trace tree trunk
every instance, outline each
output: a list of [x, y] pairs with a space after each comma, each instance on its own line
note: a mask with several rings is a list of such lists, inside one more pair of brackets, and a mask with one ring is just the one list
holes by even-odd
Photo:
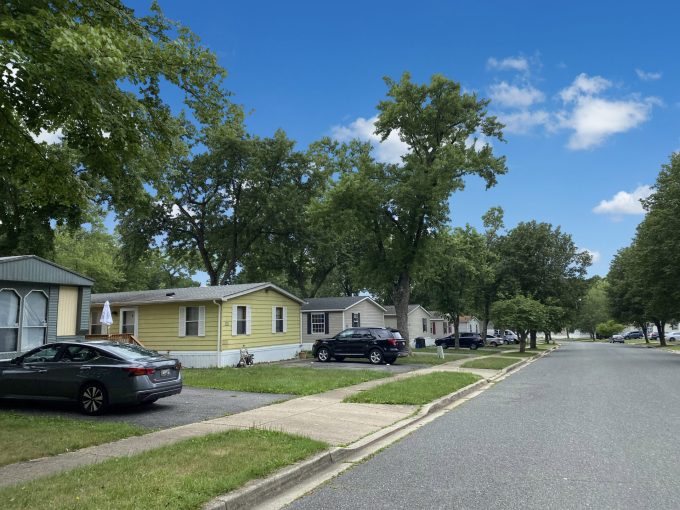
[[406, 273], [402, 273], [397, 284], [393, 290], [393, 296], [397, 320], [397, 328], [405, 340], [410, 352], [410, 334], [408, 326], [408, 309], [410, 298], [411, 287], [410, 284], [410, 275]]
[[654, 321], [655, 325], [657, 326], [659, 342], [661, 347], [663, 347], [667, 346], [665, 338], [665, 321]]
[[482, 339], [484, 342], [486, 341], [487, 331], [489, 319], [488, 318], [484, 318], [482, 322], [482, 329], [481, 333]]
[[566, 328], [566, 337], [568, 341], [570, 339], [569, 332], [569, 328]]
[[537, 342], [537, 331], [535, 330], [531, 330], [530, 333], [530, 349], [536, 349], [537, 347], [536, 340]]
[[526, 339], [527, 333], [526, 331], [516, 330], [517, 333], [519, 337], [520, 342], [519, 345], [519, 352], [523, 354], [526, 350]]
[[459, 316], [460, 315], [456, 314], [453, 322], [454, 324], [454, 347], [456, 350], [460, 349], [460, 343], [459, 322]]
[[550, 333], [548, 332], [544, 332], [544, 342], [547, 344], [551, 343], [550, 342]]

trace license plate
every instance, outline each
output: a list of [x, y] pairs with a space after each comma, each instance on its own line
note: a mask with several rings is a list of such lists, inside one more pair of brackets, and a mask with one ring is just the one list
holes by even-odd
[[160, 376], [163, 377], [165, 377], [170, 376], [171, 372], [171, 370], [169, 369], [162, 369], [160, 372]]

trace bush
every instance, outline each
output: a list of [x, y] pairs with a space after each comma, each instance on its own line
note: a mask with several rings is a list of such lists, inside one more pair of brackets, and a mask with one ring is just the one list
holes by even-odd
[[621, 324], [617, 323], [613, 320], [606, 321], [608, 322], [598, 324], [596, 327], [596, 332], [599, 337], [604, 338], [609, 338], [613, 335], [623, 330], [625, 326]]

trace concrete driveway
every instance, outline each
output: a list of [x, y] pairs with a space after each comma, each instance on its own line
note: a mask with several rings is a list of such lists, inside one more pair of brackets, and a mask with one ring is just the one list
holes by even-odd
[[47, 416], [53, 416], [100, 421], [124, 422], [155, 429], [179, 426], [249, 410], [294, 397], [291, 395], [265, 394], [197, 388], [184, 386], [181, 394], [161, 399], [148, 406], [119, 406], [111, 408], [105, 415], [94, 417], [88, 417], [81, 414], [75, 404], [47, 402], [0, 400], [0, 412], [14, 411], [24, 414], [33, 414]]

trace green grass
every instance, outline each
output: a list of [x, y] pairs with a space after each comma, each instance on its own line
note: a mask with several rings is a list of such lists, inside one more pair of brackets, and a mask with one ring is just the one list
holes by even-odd
[[488, 357], [479, 359], [471, 360], [461, 365], [462, 368], [468, 368], [487, 369], [500, 370], [518, 362], [518, 360], [510, 357]]
[[265, 393], [304, 395], [310, 395], [371, 380], [389, 377], [389, 373], [380, 371], [300, 368], [291, 368], [274, 365], [257, 365], [246, 368], [196, 369], [186, 369], [182, 371], [185, 385], [190, 386], [237, 391]]
[[383, 384], [372, 389], [347, 397], [343, 402], [382, 404], [395, 404], [422, 405], [476, 382], [480, 377], [474, 374], [459, 372], [437, 372], [424, 375], [411, 377], [399, 381]]
[[520, 352], [505, 352], [500, 354], [501, 356], [516, 357], [531, 357], [536, 355], [539, 353], [536, 351], [527, 351], [522, 353]]
[[0, 436], [2, 440], [2, 448], [0, 448], [0, 466], [31, 459], [54, 455], [149, 432], [148, 429], [123, 423], [118, 423], [39, 416], [2, 412], [0, 416]]
[[463, 354], [451, 354], [445, 353], [445, 358], [440, 360], [436, 355], [428, 354], [417, 354], [404, 358], [399, 359], [400, 362], [406, 364], [420, 364], [435, 365], [463, 359], [469, 359], [470, 356]]
[[326, 448], [324, 443], [278, 432], [251, 430], [234, 430], [192, 439], [130, 457], [117, 458], [28, 483], [0, 490], [0, 497], [3, 509], [95, 510], [152, 509], [197, 509], [216, 496], [238, 488], [251, 479], [267, 476], [278, 469], [296, 462]]

